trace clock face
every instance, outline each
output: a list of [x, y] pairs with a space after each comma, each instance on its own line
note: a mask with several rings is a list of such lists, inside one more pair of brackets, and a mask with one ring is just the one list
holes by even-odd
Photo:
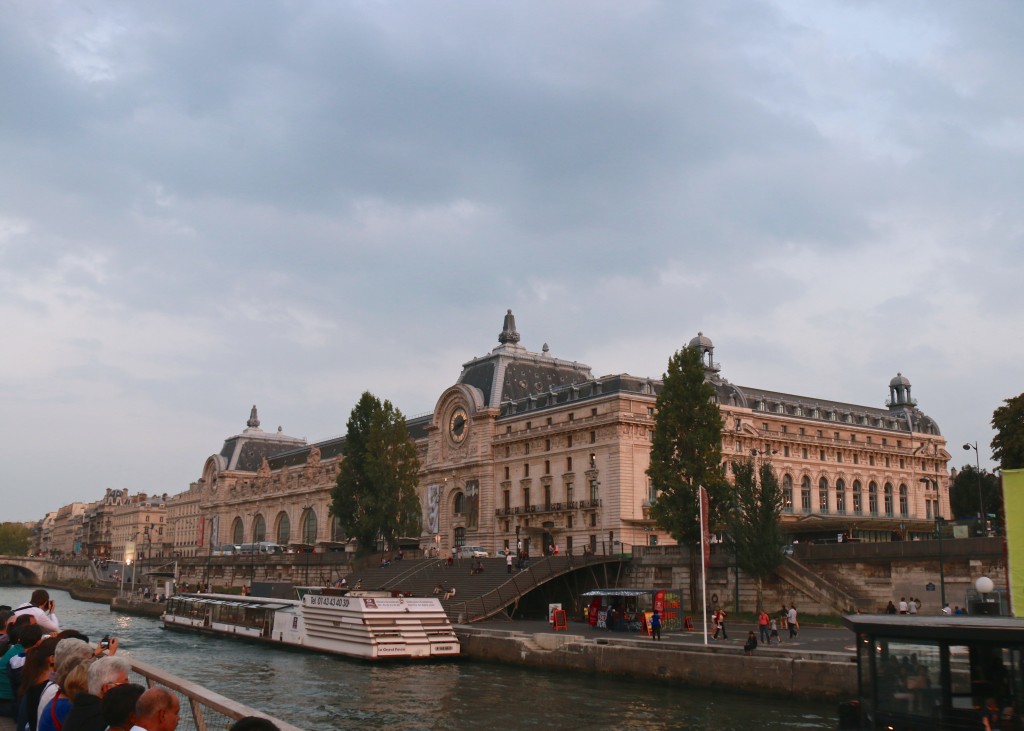
[[455, 410], [450, 418], [449, 425], [449, 433], [452, 440], [457, 443], [461, 443], [466, 437], [468, 430], [468, 416], [465, 410], [460, 407]]

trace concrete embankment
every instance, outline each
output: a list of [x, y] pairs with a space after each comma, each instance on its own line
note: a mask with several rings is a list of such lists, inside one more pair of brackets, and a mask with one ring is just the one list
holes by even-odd
[[165, 607], [165, 603], [142, 600], [133, 600], [121, 597], [113, 597], [110, 601], [110, 607], [112, 611], [117, 611], [125, 613], [151, 617], [158, 617], [162, 615]]
[[791, 651], [772, 648], [771, 652], [759, 651], [748, 657], [738, 647], [698, 646], [669, 642], [654, 643], [648, 640], [624, 639], [602, 639], [570, 634], [532, 633], [459, 625], [457, 629], [465, 656], [477, 660], [537, 667], [558, 671], [597, 673], [649, 680], [687, 687], [703, 687], [745, 691], [797, 698], [844, 700], [855, 697], [857, 688], [856, 665], [846, 653]]

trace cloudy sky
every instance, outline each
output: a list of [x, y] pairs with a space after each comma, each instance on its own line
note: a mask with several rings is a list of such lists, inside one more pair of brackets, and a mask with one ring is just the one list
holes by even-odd
[[940, 422], [956, 467], [975, 459], [960, 446], [976, 439], [989, 466], [992, 410], [1024, 389], [1024, 310], [1020, 304], [1024, 223], [1024, 10], [1018, 2], [550, 2], [271, 2], [71, 2], [14, 0], [0, 4], [0, 420], [2, 520], [32, 520], [71, 501], [97, 499], [107, 487], [171, 494], [186, 489], [225, 438], [242, 430], [255, 402], [264, 427], [318, 441], [343, 432], [348, 414], [363, 389], [392, 400], [408, 417], [430, 411], [466, 361], [495, 347], [506, 308], [514, 310], [525, 347], [590, 364], [595, 372], [661, 376], [669, 356], [700, 330], [712, 338], [726, 378], [740, 384], [882, 407], [897, 371], [909, 377], [921, 408]]

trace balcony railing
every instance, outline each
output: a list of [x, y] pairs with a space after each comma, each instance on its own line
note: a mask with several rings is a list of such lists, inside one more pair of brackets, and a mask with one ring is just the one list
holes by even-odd
[[592, 500], [555, 502], [521, 506], [497, 508], [495, 512], [497, 517], [531, 514], [564, 512], [580, 509], [589, 509], [601, 507], [601, 499]]

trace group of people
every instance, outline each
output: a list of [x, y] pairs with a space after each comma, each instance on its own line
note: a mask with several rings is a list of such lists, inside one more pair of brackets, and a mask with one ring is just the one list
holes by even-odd
[[444, 601], [450, 599], [456, 596], [456, 588], [453, 586], [447, 589], [439, 582], [435, 587], [433, 593], [436, 596], [443, 596]]
[[[147, 688], [131, 681], [131, 664], [117, 655], [118, 639], [106, 637], [94, 646], [85, 635], [74, 629], [61, 630], [55, 611], [55, 603], [45, 589], [36, 589], [27, 603], [14, 608], [0, 606], [0, 717], [12, 718], [18, 731], [175, 731], [179, 721], [180, 701], [175, 693], [160, 687]], [[249, 717], [235, 722], [230, 731], [277, 731], [277, 726], [263, 718]]]
[[888, 603], [885, 612], [886, 614], [897, 614], [904, 615], [909, 614], [914, 615], [918, 614], [921, 607], [921, 600], [912, 596], [909, 600], [905, 597], [901, 597], [897, 606], [891, 599]]

